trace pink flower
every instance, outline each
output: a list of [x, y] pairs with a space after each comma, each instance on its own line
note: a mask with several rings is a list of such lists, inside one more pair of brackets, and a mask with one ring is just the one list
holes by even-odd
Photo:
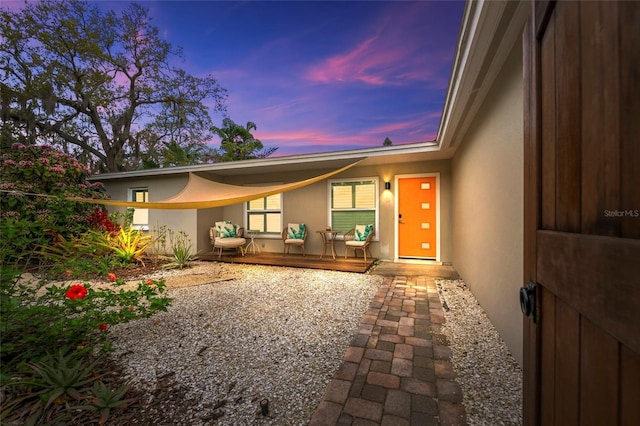
[[14, 166], [16, 165], [15, 161], [9, 159], [4, 161], [4, 166]]
[[32, 167], [34, 162], [26, 160], [21, 160], [23, 161], [19, 161], [18, 165], [21, 167]]
[[99, 328], [102, 331], [106, 331], [108, 329], [109, 325], [105, 323], [104, 323], [100, 325]]
[[62, 175], [66, 174], [65, 173], [65, 170], [60, 166], [53, 166], [48, 168], [48, 171]]
[[71, 300], [82, 299], [86, 297], [87, 291], [87, 290], [84, 286], [80, 285], [72, 285], [69, 289], [65, 294], [65, 298], [66, 297]]
[[50, 161], [46, 158], [42, 158], [42, 157], [38, 159], [38, 162], [42, 164], [49, 164]]
[[107, 278], [108, 276], [108, 278], [111, 282], [115, 282], [117, 278], [115, 274], [113, 273], [108, 273]]

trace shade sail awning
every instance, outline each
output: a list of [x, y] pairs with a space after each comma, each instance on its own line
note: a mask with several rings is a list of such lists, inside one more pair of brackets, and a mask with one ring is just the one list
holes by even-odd
[[113, 206], [152, 209], [168, 209], [172, 210], [183, 209], [194, 209], [220, 207], [249, 201], [301, 188], [326, 179], [349, 169], [357, 164], [360, 160], [333, 171], [314, 177], [299, 181], [282, 184], [263, 186], [245, 186], [231, 185], [205, 179], [193, 173], [189, 173], [189, 179], [187, 184], [181, 192], [174, 196], [161, 201], [153, 202], [135, 202], [112, 200], [101, 200], [73, 197], [67, 199], [81, 202]]

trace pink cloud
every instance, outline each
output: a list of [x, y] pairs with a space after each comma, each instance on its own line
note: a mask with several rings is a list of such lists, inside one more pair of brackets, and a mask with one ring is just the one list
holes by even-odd
[[308, 80], [321, 83], [358, 81], [372, 85], [379, 85], [387, 83], [404, 54], [400, 49], [383, 49], [380, 40], [376, 37], [372, 37], [365, 40], [347, 52], [327, 58], [319, 64], [310, 68], [305, 75]]
[[437, 33], [437, 23], [431, 22], [430, 4], [418, 2], [401, 8], [391, 7], [369, 24], [368, 36], [350, 45], [348, 40], [345, 41], [347, 48], [341, 52], [325, 58], [307, 69], [303, 76], [309, 81], [322, 84], [350, 82], [358, 82], [373, 86], [388, 85], [400, 85], [417, 81], [428, 81], [439, 87], [446, 87], [447, 81], [441, 81], [442, 66], [450, 60], [449, 49], [444, 47]]

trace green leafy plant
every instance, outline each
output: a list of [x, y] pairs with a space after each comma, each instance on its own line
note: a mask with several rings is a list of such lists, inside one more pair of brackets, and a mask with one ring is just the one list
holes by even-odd
[[197, 259], [192, 250], [191, 241], [185, 231], [174, 232], [169, 229], [169, 238], [171, 245], [174, 258], [174, 261], [162, 266], [165, 268], [177, 268], [182, 269], [188, 266], [193, 261]]
[[56, 285], [48, 285], [47, 280], [35, 281], [20, 280], [20, 272], [14, 270], [0, 269], [0, 336], [0, 370], [5, 378], [19, 370], [21, 365], [44, 357], [43, 349], [51, 350], [62, 347], [80, 348], [84, 350], [108, 350], [108, 341], [101, 327], [130, 321], [135, 319], [148, 317], [159, 311], [165, 311], [172, 300], [165, 295], [165, 282], [149, 280], [138, 283], [135, 289], [123, 289], [124, 281], [112, 275], [113, 283], [103, 288], [93, 288], [90, 284]]
[[119, 232], [113, 237], [109, 237], [108, 243], [104, 245], [112, 250], [117, 256], [121, 260], [126, 263], [131, 263], [135, 261], [142, 263], [144, 265], [142, 259], [145, 252], [153, 243], [153, 235], [145, 235], [143, 231], [130, 227], [128, 228], [121, 228]]
[[0, 424], [91, 424], [86, 418], [79, 419], [78, 410], [69, 405], [74, 401], [84, 401], [91, 396], [93, 410], [79, 410], [89, 414], [100, 413], [100, 419], [106, 419], [112, 410], [124, 405], [123, 398], [127, 390], [120, 388], [112, 390], [100, 385], [92, 386], [101, 376], [95, 356], [106, 354], [111, 348], [108, 338], [109, 326], [141, 318], [147, 318], [157, 312], [166, 311], [171, 301], [165, 294], [165, 282], [148, 279], [138, 283], [135, 288], [124, 287], [124, 281], [111, 272], [106, 278], [110, 283], [94, 287], [87, 283], [52, 285], [45, 279], [27, 280], [18, 269], [0, 267], [0, 388], [2, 395], [0, 402]]
[[110, 414], [113, 409], [126, 407], [133, 400], [124, 398], [128, 390], [128, 386], [122, 386], [116, 389], [113, 389], [101, 381], [95, 381], [91, 389], [90, 403], [71, 408], [75, 408], [99, 413], [98, 425], [105, 424], [108, 419]]
[[96, 380], [94, 370], [97, 364], [97, 360], [87, 362], [87, 357], [66, 348], [60, 348], [55, 355], [47, 354], [38, 361], [26, 363], [26, 367], [23, 378], [14, 379], [10, 382], [10, 386], [18, 391], [10, 394], [2, 403], [0, 420], [8, 420], [15, 424], [18, 420], [25, 424], [41, 424], [61, 422], [68, 423], [72, 414], [64, 411], [69, 400], [82, 400], [85, 389]]
[[81, 397], [80, 390], [85, 386], [91, 383], [96, 379], [91, 375], [97, 363], [96, 361], [88, 364], [76, 354], [65, 349], [60, 349], [55, 356], [47, 355], [43, 360], [26, 365], [36, 373], [32, 382], [39, 394], [43, 396], [46, 401], [44, 409], [48, 408], [53, 402], [62, 398], [72, 398], [78, 401]]

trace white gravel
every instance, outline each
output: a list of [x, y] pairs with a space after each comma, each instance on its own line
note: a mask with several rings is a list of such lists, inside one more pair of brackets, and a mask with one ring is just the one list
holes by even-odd
[[462, 280], [435, 280], [445, 312], [445, 322], [441, 331], [448, 336], [453, 354], [452, 363], [458, 376], [456, 380], [462, 388], [463, 401], [467, 414], [468, 425], [522, 425], [522, 370], [472, 294]]
[[[166, 405], [137, 419], [142, 423], [153, 419], [162, 424], [189, 424], [244, 425], [302, 425], [307, 423], [321, 399], [328, 383], [340, 364], [344, 353], [382, 279], [378, 276], [327, 271], [213, 263], [195, 267], [190, 273], [197, 278], [197, 284], [189, 286], [169, 286], [169, 294], [174, 300], [168, 312], [158, 314], [151, 318], [113, 327], [111, 334], [116, 351], [114, 355], [125, 369], [125, 375], [132, 385], [151, 399], [162, 398]], [[269, 399], [269, 416], [259, 415], [259, 400]], [[159, 274], [169, 278], [183, 272], [167, 271]], [[177, 393], [182, 393], [180, 402], [172, 401]], [[206, 284], [208, 275], [214, 282]]]
[[[169, 296], [175, 298], [168, 312], [158, 314], [149, 319], [112, 327], [110, 331], [115, 349], [115, 357], [125, 369], [125, 377], [151, 404], [152, 409], [140, 412], [139, 416], [128, 420], [128, 424], [187, 425], [306, 425], [320, 401], [327, 385], [340, 364], [344, 353], [382, 280], [382, 276], [315, 270], [202, 262], [187, 271], [170, 270], [158, 272], [149, 278], [166, 278]], [[469, 425], [522, 425], [521, 408], [522, 371], [472, 294], [461, 280], [436, 280], [446, 318], [441, 332], [448, 337], [453, 353], [452, 361], [461, 387]], [[269, 416], [260, 415], [259, 401], [269, 399]]]

